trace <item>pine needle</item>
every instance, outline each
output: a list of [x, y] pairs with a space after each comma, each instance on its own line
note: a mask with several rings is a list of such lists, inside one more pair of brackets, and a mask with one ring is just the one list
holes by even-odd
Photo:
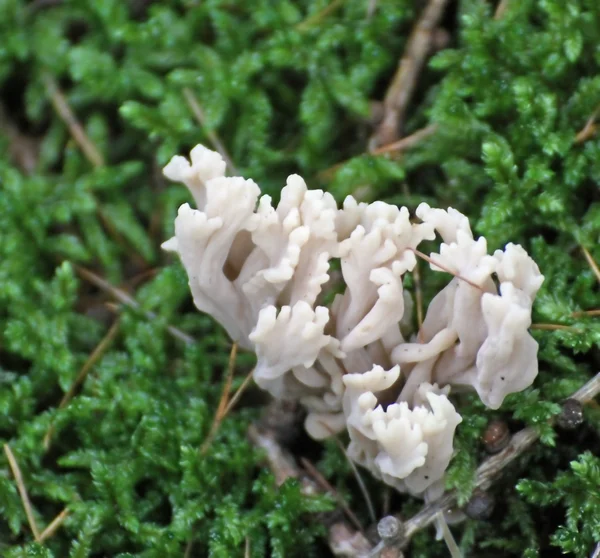
[[[148, 320], [152, 320], [156, 319], [156, 315], [151, 312], [142, 310], [139, 303], [125, 291], [119, 288], [114, 286], [107, 281], [90, 270], [78, 265], [72, 266], [80, 276], [100, 289], [108, 293], [121, 303], [143, 313]], [[181, 330], [171, 325], [167, 325], [166, 330], [174, 337], [188, 344], [194, 344], [195, 340], [190, 336]]]
[[571, 316], [576, 318], [580, 317], [589, 316], [600, 316], [600, 309], [593, 309], [595, 310], [577, 311], [572, 313]]
[[14, 477], [17, 484], [17, 488], [27, 517], [30, 528], [36, 541], [40, 541], [40, 533], [34, 516], [32, 506], [23, 479], [22, 474], [16, 459], [9, 445], [4, 443], [4, 450]]
[[419, 143], [425, 138], [430, 136], [437, 130], [438, 126], [437, 124], [432, 124], [424, 128], [418, 130], [412, 134], [394, 142], [382, 146], [377, 148], [372, 151], [372, 155], [379, 155], [394, 152], [398, 152], [406, 150], [414, 146]]
[[229, 170], [233, 175], [238, 176], [240, 173], [233, 163], [231, 158], [227, 150], [216, 132], [207, 125], [205, 114], [190, 88], [186, 87], [182, 90], [186, 101], [197, 121], [203, 129], [212, 145], [221, 156], [226, 163]]
[[586, 122], [584, 126], [577, 134], [574, 141], [578, 144], [583, 143], [595, 135], [597, 131], [598, 127], [595, 121], [597, 117], [600, 112], [600, 106], [598, 106], [593, 112], [589, 119]]
[[345, 457], [349, 464], [357, 481], [357, 483], [365, 501], [369, 514], [370, 520], [374, 523], [377, 521], [374, 507], [365, 483], [353, 460], [351, 459], [342, 443], [335, 434], [328, 426], [321, 422], [319, 423], [332, 433], [332, 437]]
[[90, 163], [97, 167], [104, 166], [105, 162], [103, 156], [95, 145], [89, 138], [70, 107], [64, 94], [63, 94], [56, 81], [50, 74], [45, 73], [42, 78], [53, 107], [68, 128], [71, 135]]
[[253, 377], [254, 367], [248, 374], [243, 381], [234, 394], [231, 398], [225, 409], [223, 413], [223, 418], [228, 414], [235, 405], [250, 383]]
[[481, 291], [484, 291], [480, 286], [476, 284], [455, 272], [451, 270], [442, 264], [438, 263], [430, 257], [416, 249], [408, 248], [410, 250], [416, 255], [431, 264], [441, 269], [445, 272], [450, 274], [457, 278], [462, 280], [471, 286]]
[[224, 386], [218, 406], [208, 435], [200, 448], [200, 454], [204, 455], [212, 442], [225, 415], [235, 369], [235, 364], [237, 356], [237, 343], [233, 343], [230, 353]]
[[423, 299], [421, 285], [421, 279], [419, 266], [419, 262], [417, 260], [414, 270], [415, 297], [416, 301], [417, 311], [418, 333], [418, 339], [420, 343], [424, 343], [423, 335], [421, 330], [424, 318], [423, 307]]
[[[84, 364], [76, 378], [61, 400], [58, 407], [60, 409], [64, 408], [74, 396], [77, 390], [84, 382], [89, 372], [100, 359], [109, 347], [116, 336], [120, 326], [120, 320], [116, 320], [105, 336], [96, 347]], [[46, 451], [49, 449], [54, 428], [52, 423], [43, 439], [43, 445]]]
[[360, 522], [357, 517], [339, 493], [307, 458], [301, 457], [300, 458], [301, 463], [308, 472], [321, 487], [322, 489], [331, 494], [342, 509], [348, 518], [360, 532], [364, 534], [364, 530]]
[[54, 534], [62, 524], [69, 514], [68, 509], [65, 508], [63, 511], [58, 514], [44, 530], [39, 537], [39, 543], [43, 542], [54, 535]]
[[568, 331], [576, 333], [582, 333], [581, 330], [574, 327], [560, 324], [537, 323], [531, 325], [529, 329], [533, 329], [549, 331], [554, 331], [559, 330], [564, 331]]
[[600, 282], [600, 269], [593, 258], [589, 252], [585, 247], [581, 246], [581, 248], [587, 261], [595, 275], [598, 281]]

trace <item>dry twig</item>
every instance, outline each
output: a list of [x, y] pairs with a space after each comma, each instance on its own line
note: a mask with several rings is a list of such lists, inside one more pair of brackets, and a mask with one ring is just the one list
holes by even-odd
[[[311, 480], [301, 475], [294, 457], [277, 442], [274, 432], [267, 429], [259, 429], [256, 425], [251, 425], [248, 430], [249, 438], [255, 446], [264, 450], [269, 468], [274, 474], [277, 485], [281, 484], [290, 478], [298, 478], [302, 485], [303, 493], [308, 494], [318, 493], [318, 486]], [[350, 525], [343, 521], [337, 521], [328, 527], [328, 534], [329, 545], [334, 555], [360, 558], [368, 555], [371, 544], [361, 532], [353, 529]]]
[[63, 511], [58, 514], [44, 530], [39, 537], [39, 543], [43, 542], [54, 535], [54, 534], [62, 524], [69, 514], [68, 509], [65, 508]]
[[376, 516], [373, 504], [366, 485], [356, 465], [349, 455], [344, 446], [337, 436], [334, 436], [334, 440], [344, 455], [352, 470], [367, 506], [367, 507], [371, 521], [376, 522]]
[[581, 248], [587, 261], [599, 282], [600, 282], [600, 269], [593, 258], [590, 253], [585, 247], [581, 246]]
[[340, 8], [343, 4], [345, 0], [333, 0], [331, 3], [318, 12], [310, 16], [296, 25], [296, 30], [303, 31], [314, 25], [319, 23], [325, 18], [333, 13]]
[[360, 522], [354, 513], [345, 501], [335, 489], [327, 480], [309, 460], [303, 457], [300, 457], [300, 461], [304, 467], [322, 489], [333, 496], [348, 518], [360, 532], [364, 533], [364, 530]]
[[[115, 338], [120, 326], [120, 322], [118, 319], [111, 327], [105, 336], [96, 347], [84, 364], [79, 373], [68, 390], [64, 395], [59, 404], [58, 408], [62, 409], [68, 404], [75, 394], [76, 390], [83, 384], [89, 372], [102, 356]], [[53, 424], [51, 424], [43, 440], [43, 444], [46, 451], [49, 449], [51, 440], [54, 430]]]
[[494, 19], [498, 20], [502, 18], [508, 8], [510, 1], [511, 0], [501, 0], [498, 4], [494, 14]]
[[570, 331], [576, 333], [580, 333], [582, 331], [572, 326], [564, 325], [560, 324], [538, 323], [530, 325], [530, 329], [534, 329], [548, 331], [557, 331], [555, 330]]
[[0, 107], [0, 133], [5, 135], [9, 141], [9, 154], [14, 161], [27, 175], [31, 175], [36, 169], [39, 155], [39, 141], [22, 133], [14, 122], [10, 118], [1, 104]]
[[224, 411], [224, 416], [226, 416], [232, 409], [250, 384], [253, 377], [254, 367], [247, 375], [232, 397], [228, 403]]
[[600, 107], [598, 107], [587, 121], [583, 128], [576, 134], [575, 139], [575, 143], [579, 144], [583, 143], [595, 135], [597, 131], [598, 127], [595, 121], [600, 111]]
[[197, 121], [204, 130], [213, 147], [216, 149], [224, 160], [230, 172], [234, 175], [239, 175], [239, 172], [233, 163], [224, 145], [215, 131], [207, 125], [206, 118], [202, 109], [192, 91], [187, 86], [183, 90], [183, 94], [187, 103], [195, 117]]
[[415, 300], [417, 308], [418, 339], [419, 343], [424, 343], [422, 331], [422, 325], [424, 320], [423, 305], [423, 298], [421, 286], [421, 279], [419, 265], [418, 260], [415, 266], [413, 274], [414, 275], [415, 295]]
[[16, 482], [18, 491], [27, 517], [30, 528], [36, 541], [40, 541], [40, 534], [34, 515], [33, 510], [23, 479], [22, 474], [16, 459], [9, 445], [4, 443], [4, 450], [12, 472]]
[[438, 125], [434, 123], [420, 129], [408, 136], [393, 142], [374, 149], [371, 153], [374, 155], [378, 155], [395, 152], [400, 152], [411, 148], [436, 132], [438, 128]]
[[200, 454], [204, 455], [212, 442], [225, 415], [226, 410], [228, 407], [228, 403], [231, 386], [235, 369], [235, 364], [237, 356], [237, 343], [234, 342], [230, 353], [228, 365], [225, 382], [222, 393], [211, 427], [207, 436], [200, 449]]
[[104, 159], [101, 153], [87, 135], [71, 109], [64, 94], [62, 92], [55, 79], [50, 74], [45, 73], [42, 78], [48, 94], [53, 106], [58, 114], [67, 126], [72, 136], [89, 161], [95, 166], [104, 166]]
[[[411, 148], [427, 137], [433, 134], [437, 129], [437, 124], [432, 124], [413, 133], [397, 141], [383, 146], [373, 150], [369, 154], [373, 156], [379, 156], [391, 153], [398, 154]], [[327, 180], [331, 178], [337, 170], [349, 162], [349, 159], [336, 164], [319, 172], [318, 176], [320, 180]]]
[[441, 264], [417, 249], [407, 248], [417, 255], [417, 256], [445, 272], [450, 274], [457, 278], [462, 280], [474, 288], [481, 291], [484, 289], [475, 283], [451, 270], [442, 264]]
[[600, 316], [600, 309], [593, 309], [595, 310], [577, 311], [572, 313], [571, 316], [575, 318], [587, 316]]
[[[147, 319], [152, 320], [156, 318], [155, 314], [151, 312], [142, 310], [138, 302], [126, 292], [112, 285], [104, 279], [93, 272], [81, 266], [74, 265], [76, 272], [83, 278], [105, 292], [109, 293], [114, 298], [121, 303], [143, 313]], [[196, 341], [190, 336], [181, 330], [171, 325], [167, 325], [166, 330], [174, 337], [188, 344], [192, 344]]]
[[374, 149], [397, 140], [402, 129], [406, 110], [414, 92], [418, 76], [431, 49], [431, 43], [435, 28], [439, 23], [448, 0], [429, 0], [409, 38], [403, 56], [400, 61], [395, 75], [384, 99], [384, 117], [370, 141], [370, 147]]

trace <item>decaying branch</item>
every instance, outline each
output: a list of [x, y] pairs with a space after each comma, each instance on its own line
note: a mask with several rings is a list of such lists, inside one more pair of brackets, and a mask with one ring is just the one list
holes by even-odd
[[43, 81], [52, 104], [55, 110], [67, 126], [71, 135], [88, 160], [96, 167], [103, 166], [105, 162], [104, 158], [96, 146], [90, 139], [85, 132], [83, 127], [79, 122], [70, 107], [64, 94], [60, 88], [54, 77], [47, 73], [42, 76]]
[[448, 0], [429, 0], [408, 40], [405, 51], [399, 63], [398, 68], [384, 99], [384, 115], [382, 121], [370, 141], [371, 150], [396, 141], [398, 139], [404, 123], [406, 110], [414, 92], [418, 76], [423, 67], [428, 54], [431, 50], [432, 38], [441, 18]]
[[[81, 266], [74, 265], [74, 269], [82, 278], [91, 283], [103, 291], [108, 293], [121, 303], [143, 313], [148, 320], [154, 320], [157, 316], [151, 312], [141, 310], [140, 305], [137, 301], [126, 292], [111, 284], [107, 281], [93, 272]], [[196, 341], [190, 336], [175, 326], [167, 325], [166, 329], [171, 335], [187, 344], [192, 344]]]

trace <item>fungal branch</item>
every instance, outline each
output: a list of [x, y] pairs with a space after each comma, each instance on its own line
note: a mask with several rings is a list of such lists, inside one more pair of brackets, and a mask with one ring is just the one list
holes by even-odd
[[[163, 246], [179, 256], [186, 270], [195, 306], [220, 321], [236, 344], [257, 354], [254, 381], [278, 400], [298, 402], [307, 411], [305, 430], [317, 441], [346, 430], [350, 437], [347, 455], [394, 489], [433, 501], [444, 493], [444, 475], [453, 454], [453, 436], [462, 419], [450, 396], [454, 386], [473, 389], [488, 408], [498, 409], [507, 395], [529, 387], [538, 373], [537, 344], [530, 334], [532, 304], [543, 280], [537, 266], [521, 246], [511, 244], [489, 255], [485, 238], [473, 237], [468, 218], [454, 209], [437, 209], [423, 203], [416, 209], [416, 223], [405, 206], [401, 208], [381, 202], [359, 203], [349, 195], [340, 208], [330, 193], [308, 189], [300, 175], [289, 176], [276, 207], [252, 179], [225, 176], [226, 163], [221, 155], [200, 145], [191, 150], [190, 160], [177, 156], [163, 170], [168, 179], [186, 184], [197, 206], [182, 205], [175, 220], [175, 236]], [[417, 257], [426, 260], [433, 271], [452, 275], [448, 283], [432, 300], [418, 331], [411, 331], [413, 301], [403, 287], [405, 278], [416, 269]], [[325, 298], [331, 258], [339, 258], [345, 287], [327, 307], [319, 302]], [[422, 242], [439, 240], [439, 251], [426, 254], [418, 249]]]

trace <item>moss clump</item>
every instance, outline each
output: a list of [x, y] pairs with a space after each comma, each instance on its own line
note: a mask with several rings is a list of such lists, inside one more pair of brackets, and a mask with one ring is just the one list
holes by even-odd
[[[547, 277], [535, 307], [534, 321], [568, 327], [534, 332], [540, 344], [541, 371], [533, 389], [509, 398], [499, 413], [490, 413], [468, 396], [459, 405], [465, 420], [458, 431], [459, 455], [451, 467], [447, 483], [460, 489], [463, 503], [470, 497], [472, 472], [483, 455], [480, 437], [489, 419], [505, 418], [514, 429], [529, 424], [540, 429], [543, 441], [507, 470], [495, 490], [506, 495], [488, 523], [470, 520], [455, 529], [464, 550], [474, 556], [588, 555], [600, 537], [598, 471], [600, 413], [591, 405], [577, 435], [556, 432], [545, 422], [562, 401], [596, 371], [600, 321], [581, 312], [600, 308], [597, 280], [581, 248], [600, 262], [600, 139], [593, 134], [579, 134], [600, 105], [600, 15], [595, 0], [526, 0], [510, 3], [502, 18], [494, 19], [492, 3], [470, 0], [450, 5], [444, 21], [451, 45], [437, 54], [419, 78], [405, 133], [435, 123], [436, 131], [398, 158], [363, 155], [371, 130], [370, 101], [382, 98], [421, 6], [411, 1], [378, 2], [371, 17], [365, 1], [174, 1], [33, 2], [0, 0], [0, 441], [9, 444], [21, 468], [41, 529], [67, 506], [70, 516], [44, 544], [34, 543], [8, 462], [0, 456], [0, 555], [6, 556], [178, 556], [243, 555], [247, 539], [252, 556], [327, 555], [324, 531], [316, 512], [335, 507], [329, 498], [304, 496], [293, 481], [278, 489], [245, 436], [248, 423], [260, 415], [260, 396], [252, 393], [223, 423], [205, 455], [198, 455], [220, 400], [230, 345], [222, 331], [192, 308], [182, 267], [160, 253], [159, 243], [171, 234], [175, 207], [188, 198], [184, 189], [166, 185], [158, 171], [168, 158], [218, 133], [238, 169], [275, 196], [288, 173], [300, 172], [313, 187], [326, 186], [338, 197], [369, 184], [366, 195], [414, 207], [421, 200], [454, 206], [469, 216], [494, 249], [510, 241], [523, 243]], [[321, 449], [296, 443], [295, 452], [309, 454], [365, 523], [369, 521], [354, 477], [334, 443]], [[112, 304], [111, 295], [89, 282], [88, 269], [135, 296], [140, 308]], [[85, 155], [55, 105], [67, 102], [94, 147]], [[445, 556], [445, 548], [424, 531], [412, 542], [414, 556]], [[234, 390], [252, 366], [252, 355], [239, 355]], [[419, 502], [393, 497], [394, 509], [408, 515], [418, 509]], [[422, 274], [426, 300], [439, 288], [436, 276]], [[380, 483], [367, 481], [377, 506], [385, 499]], [[193, 338], [192, 344], [168, 334], [169, 323]], [[190, 98], [201, 106], [203, 126], [198, 125]], [[89, 371], [82, 385], [75, 383], [84, 366]], [[99, 343], [98, 359], [86, 366]]]

